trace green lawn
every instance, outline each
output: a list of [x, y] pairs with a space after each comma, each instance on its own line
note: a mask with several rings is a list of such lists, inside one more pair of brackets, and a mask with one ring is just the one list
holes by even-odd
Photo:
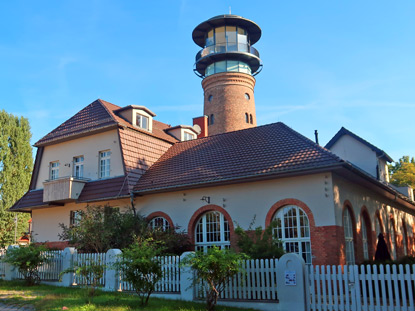
[[[139, 301], [138, 297], [131, 294], [98, 291], [90, 304], [89, 303], [84, 289], [58, 287], [42, 285], [30, 287], [24, 286], [22, 282], [16, 281], [6, 281], [0, 280], [0, 297], [7, 295], [6, 301], [22, 304], [29, 302], [39, 311], [58, 311], [65, 307], [72, 311], [128, 311], [132, 310], [151, 311], [200, 311], [205, 310], [205, 304], [189, 302], [168, 300], [155, 298], [150, 298], [148, 306], [144, 307], [139, 306]], [[218, 306], [216, 310], [221, 311], [254, 310], [252, 309], [241, 309], [233, 307], [226, 307]]]

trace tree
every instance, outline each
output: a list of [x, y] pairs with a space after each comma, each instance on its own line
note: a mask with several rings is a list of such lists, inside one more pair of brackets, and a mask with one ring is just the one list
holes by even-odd
[[135, 236], [141, 236], [147, 229], [147, 221], [143, 216], [135, 215], [129, 211], [122, 214], [118, 208], [107, 206], [87, 206], [85, 210], [78, 211], [79, 215], [78, 223], [75, 225], [67, 226], [61, 223], [62, 233], [58, 235], [61, 240], [68, 240], [70, 244], [75, 245], [80, 250], [86, 252], [102, 253], [107, 251], [112, 248], [117, 248], [122, 249], [133, 243]]
[[254, 259], [267, 258], [279, 258], [285, 253], [283, 248], [281, 246], [281, 241], [280, 241], [274, 237], [274, 231], [277, 225], [276, 221], [271, 222], [271, 223], [264, 231], [261, 226], [257, 227], [252, 231], [252, 227], [255, 221], [255, 217], [249, 227], [247, 231], [246, 231], [238, 225], [234, 232], [237, 236], [237, 245], [241, 251], [249, 256]]
[[118, 261], [116, 266], [121, 273], [123, 280], [130, 283], [141, 300], [141, 305], [147, 305], [150, 295], [154, 292], [156, 283], [160, 280], [163, 274], [162, 271], [161, 264], [157, 256], [161, 255], [163, 248], [162, 243], [151, 239], [137, 239], [132, 245], [122, 250], [123, 252]]
[[229, 279], [240, 272], [243, 260], [248, 258], [244, 253], [237, 253], [232, 250], [222, 250], [215, 246], [208, 249], [206, 253], [202, 251], [198, 251], [185, 257], [182, 264], [186, 266], [189, 266], [196, 272], [193, 281], [194, 284], [202, 284], [206, 293], [207, 310], [212, 311], [214, 310], [218, 299], [220, 295], [224, 290]]
[[22, 213], [12, 213], [8, 210], [18, 199], [22, 197], [29, 187], [33, 163], [32, 150], [30, 143], [31, 136], [29, 123], [27, 119], [22, 117], [17, 117], [2, 110], [0, 113], [0, 248], [15, 243], [15, 217], [17, 217], [17, 239], [28, 229], [28, 221], [31, 215]]
[[397, 161], [399, 162], [395, 162], [389, 166], [389, 170], [391, 174], [390, 182], [397, 186], [410, 186], [415, 189], [415, 161], [414, 157], [410, 158], [409, 156], [404, 156]]

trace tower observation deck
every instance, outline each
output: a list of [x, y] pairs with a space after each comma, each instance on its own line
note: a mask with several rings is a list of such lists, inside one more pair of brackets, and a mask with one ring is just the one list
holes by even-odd
[[202, 85], [204, 92], [204, 113], [208, 118], [208, 127], [209, 135], [222, 133], [256, 126], [255, 102], [254, 97], [255, 75], [261, 71], [262, 65], [258, 51], [252, 46], [261, 38], [261, 28], [252, 21], [236, 15], [219, 15], [199, 24], [193, 31], [192, 36], [195, 43], [202, 48], [196, 56], [194, 71], [199, 77], [203, 78]]

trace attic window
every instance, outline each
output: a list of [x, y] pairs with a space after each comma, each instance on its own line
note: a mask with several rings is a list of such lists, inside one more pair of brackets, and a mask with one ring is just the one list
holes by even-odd
[[146, 116], [140, 114], [136, 114], [136, 125], [141, 128], [148, 130], [149, 130], [149, 118]]
[[196, 138], [195, 137], [194, 134], [188, 133], [189, 132], [184, 132], [184, 141], [192, 140]]

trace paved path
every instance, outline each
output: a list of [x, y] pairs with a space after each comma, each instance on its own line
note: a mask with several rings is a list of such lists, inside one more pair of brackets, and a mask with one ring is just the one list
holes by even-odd
[[[24, 300], [17, 303], [12, 303], [7, 301], [9, 298], [16, 297], [16, 295], [20, 294], [21, 296], [21, 292], [7, 291], [0, 291], [0, 311], [30, 311], [35, 311], [35, 308], [28, 302], [24, 301]], [[23, 297], [26, 298], [30, 298], [28, 297]]]
[[26, 304], [19, 305], [13, 304], [7, 304], [0, 302], [0, 311], [21, 311], [33, 311], [35, 310], [33, 306]]

